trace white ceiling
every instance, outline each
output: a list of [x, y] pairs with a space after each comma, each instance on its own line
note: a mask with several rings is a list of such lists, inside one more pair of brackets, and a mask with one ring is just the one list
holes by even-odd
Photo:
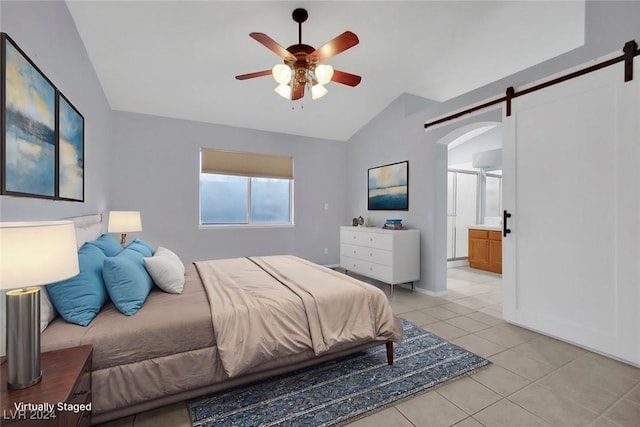
[[[109, 1], [67, 0], [68, 6], [112, 109], [285, 133], [345, 141], [400, 95], [408, 93], [437, 101], [445, 101], [578, 47], [584, 43], [584, 1], [408, 1], [152, 1]], [[329, 92], [323, 99], [312, 101], [309, 95], [294, 104], [273, 93], [276, 84], [270, 76], [243, 81], [235, 80], [234, 75], [269, 69], [281, 60], [273, 53], [248, 36], [250, 32], [263, 32], [285, 47], [297, 43], [298, 29], [290, 14], [297, 7], [307, 8], [310, 17], [303, 25], [303, 42], [317, 48], [346, 30], [356, 32], [361, 43], [326, 62], [338, 69], [363, 76], [362, 83], [354, 88], [332, 82], [327, 85]]]

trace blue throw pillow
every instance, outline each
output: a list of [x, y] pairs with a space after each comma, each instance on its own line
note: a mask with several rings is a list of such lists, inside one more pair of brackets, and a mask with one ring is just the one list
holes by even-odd
[[114, 257], [105, 258], [102, 272], [107, 291], [113, 303], [120, 312], [128, 316], [135, 314], [143, 305], [149, 293], [153, 286], [153, 282], [144, 265], [144, 255], [131, 248], [128, 247]]
[[101, 249], [107, 257], [115, 256], [123, 250], [120, 244], [114, 238], [107, 234], [102, 234], [101, 237], [96, 240], [88, 242], [86, 243], [89, 244], [94, 245]]
[[54, 306], [60, 315], [68, 322], [83, 326], [87, 326], [98, 313], [108, 299], [102, 275], [102, 267], [106, 256], [96, 245], [84, 244], [78, 252], [79, 274], [69, 279], [47, 285], [47, 291]]
[[136, 239], [126, 247], [127, 249], [131, 249], [136, 251], [140, 253], [146, 257], [151, 257], [155, 253], [155, 249], [150, 245], [142, 240]]

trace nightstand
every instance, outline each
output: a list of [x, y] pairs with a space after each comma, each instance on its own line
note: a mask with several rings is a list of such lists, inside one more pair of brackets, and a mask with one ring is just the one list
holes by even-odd
[[3, 363], [0, 377], [2, 382], [0, 392], [0, 424], [23, 427], [28, 426], [42, 426], [89, 427], [91, 423], [91, 390], [92, 344], [41, 353], [42, 382], [22, 390], [8, 390], [6, 381], [7, 375], [7, 362]]

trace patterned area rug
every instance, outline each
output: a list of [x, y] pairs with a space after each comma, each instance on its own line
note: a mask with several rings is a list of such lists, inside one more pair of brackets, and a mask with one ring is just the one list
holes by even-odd
[[395, 353], [394, 366], [388, 366], [386, 360], [386, 347], [382, 345], [339, 359], [222, 392], [192, 400], [189, 404], [194, 427], [229, 426], [341, 426], [426, 391], [490, 363], [486, 360], [430, 333], [403, 319], [404, 339], [401, 345], [394, 345]]

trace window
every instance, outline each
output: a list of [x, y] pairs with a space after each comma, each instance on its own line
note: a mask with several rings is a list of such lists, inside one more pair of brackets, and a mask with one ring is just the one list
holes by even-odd
[[201, 152], [200, 195], [200, 225], [237, 224], [266, 225], [293, 224], [293, 158], [287, 157], [226, 151], [203, 148]]

